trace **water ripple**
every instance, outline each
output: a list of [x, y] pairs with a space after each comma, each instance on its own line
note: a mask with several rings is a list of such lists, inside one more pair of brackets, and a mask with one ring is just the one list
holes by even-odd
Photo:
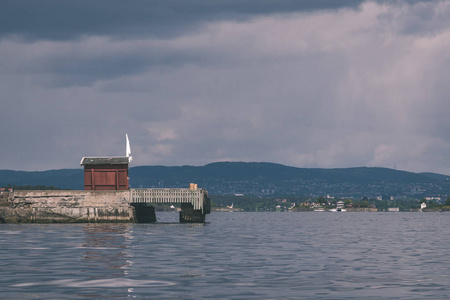
[[52, 286], [66, 287], [87, 288], [97, 287], [109, 288], [148, 287], [153, 287], [170, 286], [176, 284], [172, 282], [163, 281], [147, 280], [139, 280], [116, 278], [118, 279], [107, 279], [85, 280], [84, 281], [80, 280], [69, 279], [40, 282], [21, 283], [12, 285], [14, 287]]
[[443, 213], [322, 213], [214, 213], [208, 216], [209, 223], [198, 226], [168, 222], [177, 215], [165, 213], [166, 223], [148, 224], [0, 224], [0, 275], [1, 297], [15, 299], [53, 299], [108, 298], [203, 299], [447, 299], [450, 294], [450, 257], [447, 252], [450, 247], [450, 215]]

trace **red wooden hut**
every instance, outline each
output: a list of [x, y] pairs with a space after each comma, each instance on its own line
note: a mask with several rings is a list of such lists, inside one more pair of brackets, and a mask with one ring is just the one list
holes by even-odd
[[84, 166], [84, 190], [127, 190], [129, 187], [128, 166], [131, 160], [131, 156], [125, 156], [121, 157], [83, 157], [81, 161], [81, 165]]

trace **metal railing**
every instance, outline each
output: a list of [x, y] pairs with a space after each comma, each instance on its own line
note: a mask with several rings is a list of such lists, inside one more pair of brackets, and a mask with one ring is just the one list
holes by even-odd
[[204, 211], [205, 202], [208, 197], [207, 191], [203, 189], [175, 188], [141, 188], [139, 189], [130, 189], [130, 202], [133, 203], [191, 203], [194, 210], [200, 210]]

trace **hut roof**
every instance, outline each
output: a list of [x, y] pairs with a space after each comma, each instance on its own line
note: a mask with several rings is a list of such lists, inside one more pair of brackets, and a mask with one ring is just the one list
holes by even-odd
[[115, 156], [111, 157], [83, 157], [80, 163], [82, 165], [80, 166], [87, 165], [128, 165], [130, 162], [130, 157], [126, 156]]

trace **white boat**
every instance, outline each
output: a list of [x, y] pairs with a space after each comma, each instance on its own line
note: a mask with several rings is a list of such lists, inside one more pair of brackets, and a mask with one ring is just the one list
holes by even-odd
[[338, 209], [334, 208], [327, 211], [332, 212], [346, 212], [346, 209], [342, 208], [336, 208]]

